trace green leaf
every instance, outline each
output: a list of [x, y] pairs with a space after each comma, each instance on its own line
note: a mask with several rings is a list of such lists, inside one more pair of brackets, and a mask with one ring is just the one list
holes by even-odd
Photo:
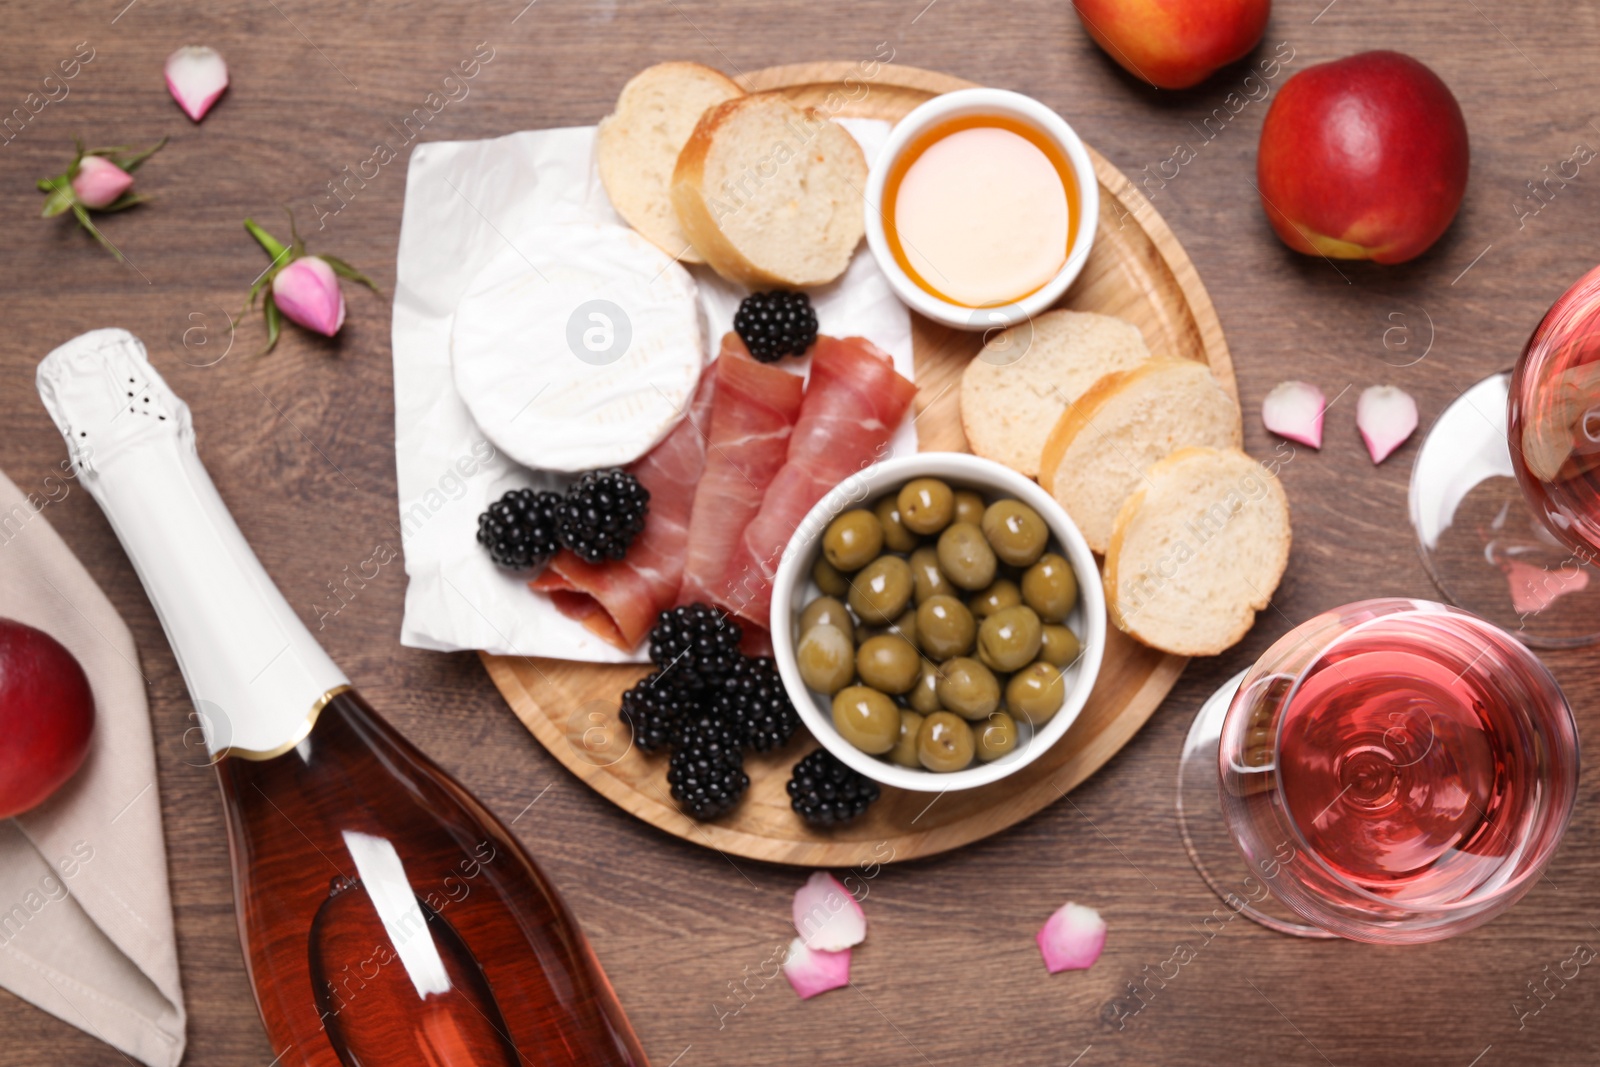
[[73, 203], [71, 210], [81, 226], [87, 231], [118, 260], [122, 262], [124, 258], [118, 249], [109, 242], [93, 223], [87, 211], [81, 204]]
[[144, 162], [165, 146], [168, 142], [169, 137], [164, 137], [151, 148], [124, 159], [112, 159], [120, 168], [131, 174]]
[[291, 210], [286, 205], [284, 209], [290, 224], [292, 240], [292, 246], [294, 253], [294, 258], [298, 258], [306, 254], [304, 242], [298, 233]]
[[48, 196], [41, 214], [42, 218], [50, 218], [58, 216], [71, 209], [74, 203], [74, 196], [70, 186], [52, 190]]
[[281, 331], [281, 314], [272, 297], [269, 293], [264, 302], [265, 317], [268, 334], [268, 339], [265, 348], [257, 355], [265, 355], [274, 349]]
[[328, 255], [319, 255], [333, 270], [339, 276], [365, 285], [381, 295], [381, 290], [366, 276], [358, 271], [341, 259]]
[[65, 173], [49, 178], [39, 179], [36, 184], [39, 191], [48, 193], [54, 190], [70, 187], [70, 181]]
[[248, 217], [244, 222], [244, 226], [260, 245], [273, 259], [275, 263], [286, 255], [290, 250]]
[[122, 194], [119, 198], [103, 208], [97, 209], [103, 212], [118, 212], [148, 201], [149, 197], [142, 194], [129, 192]]

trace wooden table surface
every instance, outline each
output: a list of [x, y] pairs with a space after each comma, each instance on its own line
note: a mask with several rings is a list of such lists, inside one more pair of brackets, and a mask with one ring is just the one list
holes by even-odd
[[[1539, 206], [1527, 187], [1598, 144], [1600, 15], [1591, 7], [1439, 0], [1279, 2], [1257, 56], [1293, 57], [1267, 88], [1236, 66], [1193, 92], [1154, 92], [1123, 75], [1088, 41], [1066, 0], [809, 0], [805, 3], [611, 2], [362, 3], [39, 0], [0, 6], [0, 112], [16, 106], [85, 41], [94, 54], [68, 88], [1, 147], [0, 466], [24, 489], [38, 486], [65, 453], [32, 385], [35, 364], [51, 347], [88, 328], [120, 324], [146, 340], [156, 366], [193, 408], [204, 460], [264, 565], [311, 624], [336, 605], [328, 586], [396, 538], [388, 300], [352, 289], [343, 335], [329, 343], [292, 329], [272, 356], [252, 360], [258, 326], [244, 328], [227, 356], [227, 319], [266, 260], [239, 224], [248, 214], [274, 227], [291, 204], [313, 246], [349, 259], [391, 290], [405, 169], [403, 156], [335, 200], [329, 192], [436, 91], [424, 141], [595, 122], [633, 71], [658, 60], [691, 57], [733, 73], [802, 60], [883, 57], [1037, 95], [1137, 182], [1156, 174], [1183, 144], [1193, 158], [1146, 186], [1207, 283], [1233, 347], [1252, 452], [1271, 450], [1256, 414], [1264, 393], [1285, 376], [1312, 379], [1329, 394], [1389, 381], [1417, 395], [1425, 427], [1464, 386], [1509, 364], [1548, 303], [1600, 258], [1600, 204], [1586, 170]], [[1076, 793], [1005, 833], [947, 856], [881, 869], [869, 883], [870, 938], [854, 959], [855, 986], [805, 1003], [763, 974], [790, 931], [789, 899], [805, 872], [724, 858], [635, 822], [570, 777], [510, 715], [473, 654], [425, 653], [398, 645], [405, 575], [393, 562], [325, 623], [320, 639], [377, 707], [518, 830], [580, 919], [657, 1067], [762, 1063], [1430, 1065], [1580, 1064], [1600, 1060], [1600, 982], [1587, 973], [1530, 995], [1579, 945], [1599, 946], [1600, 816], [1590, 782], [1552, 869], [1517, 908], [1485, 927], [1442, 944], [1405, 948], [1297, 941], [1236, 920], [1208, 941], [1197, 929], [1219, 904], [1192, 869], [1178, 838], [1172, 792], [1179, 749], [1197, 702], [1294, 624], [1338, 603], [1383, 594], [1433, 595], [1405, 514], [1415, 440], [1375, 470], [1355, 434], [1353, 395], [1331, 409], [1323, 453], [1302, 450], [1282, 471], [1297, 529], [1289, 572], [1272, 605], [1240, 647], [1191, 668], [1140, 736]], [[1472, 174], [1462, 214], [1434, 250], [1402, 267], [1329, 263], [1288, 253], [1270, 232], [1251, 185], [1264, 93], [1307, 65], [1377, 46], [1408, 51], [1438, 71], [1460, 99], [1472, 136]], [[240, 961], [221, 813], [212, 773], [185, 755], [188, 697], [149, 603], [97, 506], [77, 490], [45, 512], [131, 625], [148, 679], [189, 1025], [188, 1065], [264, 1067], [272, 1060]], [[173, 137], [138, 178], [157, 203], [106, 220], [105, 232], [130, 258], [121, 266], [62, 220], [40, 221], [34, 180], [63, 169], [75, 135], [93, 143], [144, 143]], [[117, 1051], [0, 992], [0, 1065], [121, 1065]], [[1111, 926], [1107, 951], [1090, 972], [1046, 976], [1032, 941], [1042, 918], [1068, 897], [1098, 906]], [[229, 59], [233, 87], [201, 126], [190, 125], [162, 90], [162, 59], [183, 43], [211, 43]], [[1600, 653], [1549, 654], [1586, 733], [1600, 725]], [[1127, 1018], [1127, 983], [1163, 969], [1185, 943], [1195, 954], [1138, 1014]], [[473, 53], [493, 55], [464, 87], [444, 78]]]

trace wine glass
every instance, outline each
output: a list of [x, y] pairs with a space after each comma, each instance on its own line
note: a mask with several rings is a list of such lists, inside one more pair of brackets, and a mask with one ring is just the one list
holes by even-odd
[[1411, 519], [1425, 564], [1438, 587], [1453, 602], [1510, 629], [1531, 646], [1552, 647], [1584, 645], [1600, 640], [1600, 459], [1600, 270], [1597, 266], [1557, 299], [1534, 331], [1514, 369], [1480, 381], [1457, 398], [1437, 419], [1417, 455], [1410, 486]]
[[1496, 625], [1459, 608], [1425, 600], [1390, 598], [1358, 602], [1317, 615], [1285, 635], [1203, 707], [1191, 729], [1180, 764], [1178, 807], [1185, 843], [1200, 873], [1234, 911], [1285, 933], [1393, 944], [1435, 941], [1484, 923], [1519, 899], [1540, 876], [1563, 835], [1575, 803], [1579, 764], [1576, 726], [1568, 703], [1550, 672], [1524, 644]]

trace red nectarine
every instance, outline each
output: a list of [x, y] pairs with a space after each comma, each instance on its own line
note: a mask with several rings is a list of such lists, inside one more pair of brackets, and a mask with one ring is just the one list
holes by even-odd
[[1467, 184], [1469, 165], [1468, 133], [1460, 107], [1447, 86], [1431, 69], [1412, 57], [1389, 51], [1371, 51], [1306, 68], [1283, 84], [1264, 121], [1257, 160], [1259, 194], [1272, 227], [1292, 250], [1329, 257], [1399, 263], [1420, 255], [1442, 235], [1458, 211]]
[[1270, 0], [1074, 0], [1075, 8], [1089, 35], [1117, 62], [1135, 76], [1163, 89], [1182, 89], [1198, 84], [1219, 68], [1245, 57], [1262, 37], [1270, 12]]
[[34, 808], [48, 798], [78, 770], [87, 753], [95, 719], [94, 697], [87, 676], [73, 654], [47, 633], [10, 619], [0, 619], [0, 818], [7, 818]]

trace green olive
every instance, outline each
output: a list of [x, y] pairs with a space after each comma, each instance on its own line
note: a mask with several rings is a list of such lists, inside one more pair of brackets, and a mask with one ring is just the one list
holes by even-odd
[[962, 589], [972, 591], [982, 589], [994, 580], [997, 563], [995, 553], [977, 526], [967, 523], [956, 523], [946, 528], [937, 541], [938, 560], [942, 571], [952, 584]]
[[979, 659], [993, 670], [1005, 672], [1018, 670], [1035, 659], [1039, 652], [1042, 639], [1042, 625], [1038, 616], [1032, 609], [1025, 606], [1016, 606], [1003, 609], [983, 620], [978, 629], [977, 647]]
[[1065, 619], [1078, 599], [1078, 588], [1076, 576], [1069, 562], [1059, 554], [1049, 553], [1044, 555], [1023, 574], [1021, 582], [1021, 594], [1024, 602], [1035, 611], [1044, 622], [1059, 623]]
[[879, 556], [884, 542], [884, 533], [881, 523], [871, 511], [855, 509], [837, 516], [826, 529], [823, 540], [823, 554], [831, 565], [843, 572], [857, 571]]
[[995, 712], [985, 720], [973, 726], [975, 755], [982, 762], [990, 762], [1014, 750], [1018, 739], [1017, 724], [1010, 715], [1004, 712]]
[[796, 648], [796, 659], [800, 674], [808, 688], [831, 696], [852, 681], [855, 671], [855, 651], [848, 636], [835, 625], [821, 624], [811, 628], [803, 635]]
[[839, 570], [829, 563], [825, 555], [819, 555], [812, 569], [812, 577], [819, 590], [826, 596], [840, 598], [844, 597], [848, 591], [848, 580]]
[[969, 608], [977, 619], [982, 620], [1005, 608], [1017, 606], [1023, 603], [1021, 592], [1017, 584], [1008, 579], [1000, 578], [967, 600]]
[[979, 525], [986, 510], [985, 501], [981, 495], [971, 490], [956, 490], [954, 494], [954, 512], [953, 521], [969, 523]]
[[920, 639], [919, 646], [929, 657], [941, 661], [966, 654], [972, 650], [976, 634], [976, 623], [969, 609], [952, 595], [934, 595], [917, 608], [917, 630]]
[[861, 644], [855, 655], [855, 670], [863, 683], [885, 693], [900, 694], [912, 690], [920, 673], [921, 659], [916, 649], [902, 637], [894, 634], [883, 634], [870, 638]]
[[1001, 694], [999, 684], [994, 674], [983, 663], [969, 657], [956, 657], [941, 665], [935, 690], [941, 706], [968, 719], [978, 719], [986, 717], [998, 708]]
[[1046, 661], [1039, 660], [1018, 671], [1007, 682], [1005, 693], [1005, 707], [1012, 715], [1038, 727], [1054, 716], [1064, 703], [1065, 683], [1058, 669]]
[[949, 592], [952, 587], [940, 567], [936, 548], [932, 546], [924, 546], [912, 551], [909, 562], [913, 575], [915, 602], [919, 605], [932, 596]]
[[799, 632], [802, 637], [813, 627], [821, 625], [829, 625], [837, 628], [853, 643], [855, 639], [855, 628], [853, 620], [844, 603], [832, 596], [821, 596], [810, 601], [802, 611], [799, 624]]
[[899, 736], [899, 709], [887, 695], [875, 689], [860, 685], [852, 685], [841, 690], [834, 696], [832, 704], [832, 721], [839, 734], [849, 743], [869, 754], [883, 754], [893, 748]]
[[921, 769], [921, 764], [918, 758], [917, 743], [924, 716], [914, 711], [902, 709], [900, 713], [900, 732], [897, 742], [888, 755], [889, 761], [899, 766], [911, 769]]
[[907, 483], [899, 492], [897, 502], [901, 520], [908, 530], [921, 535], [931, 535], [943, 530], [951, 521], [954, 510], [954, 494], [947, 484], [937, 479], [919, 478]]
[[938, 669], [927, 660], [923, 660], [920, 667], [918, 680], [907, 696], [907, 700], [913, 709], [925, 715], [942, 709], [937, 695]]
[[1000, 559], [1007, 564], [1015, 566], [1028, 566], [1035, 562], [1044, 550], [1049, 537], [1049, 530], [1041, 516], [1032, 508], [1015, 499], [998, 500], [986, 509], [981, 524], [982, 532]]
[[875, 505], [873, 510], [883, 529], [884, 535], [884, 545], [893, 552], [908, 553], [915, 549], [920, 541], [917, 535], [905, 527], [901, 519], [895, 497], [889, 496], [883, 498]]
[[879, 556], [859, 571], [852, 581], [848, 599], [849, 606], [863, 622], [870, 625], [886, 625], [899, 616], [910, 602], [912, 591], [912, 572], [906, 561], [897, 556]]
[[917, 753], [920, 764], [928, 770], [942, 773], [962, 770], [971, 763], [974, 752], [974, 740], [971, 728], [965, 721], [945, 710], [928, 715], [921, 724], [917, 740]]
[[1071, 665], [1081, 654], [1081, 643], [1075, 634], [1065, 625], [1044, 625], [1042, 631], [1040, 659], [1060, 669], [1064, 669]]

